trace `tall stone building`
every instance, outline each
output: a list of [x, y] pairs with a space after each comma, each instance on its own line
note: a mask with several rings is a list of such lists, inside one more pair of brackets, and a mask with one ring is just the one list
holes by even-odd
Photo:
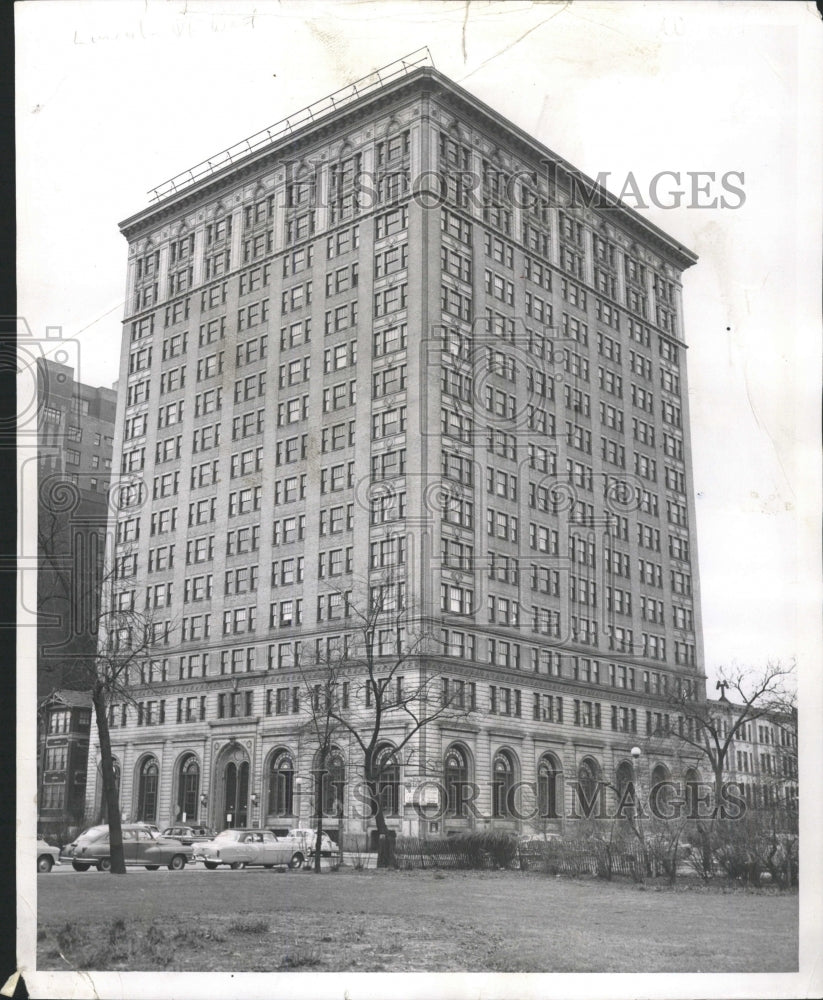
[[[130, 249], [115, 449], [120, 478], [118, 602], [148, 609], [166, 636], [133, 708], [114, 704], [110, 713], [124, 815], [137, 819], [283, 827], [307, 821], [314, 808], [314, 748], [305, 732], [306, 705], [297, 661], [351, 630], [358, 586], [390, 571], [431, 640], [404, 670], [435, 678], [440, 696], [465, 709], [432, 721], [396, 763], [385, 786], [389, 825], [402, 832], [448, 833], [464, 829], [561, 829], [574, 814], [573, 786], [625, 775], [632, 747], [671, 725], [668, 696], [682, 690], [704, 698], [681, 275], [697, 258], [677, 242], [581, 178], [570, 165], [430, 66], [404, 65], [320, 103], [160, 187], [151, 206], [120, 224]], [[366, 833], [372, 824], [353, 810], [351, 788], [363, 765], [354, 743], [341, 737], [331, 766], [343, 799], [327, 823]], [[673, 774], [676, 760], [658, 749], [644, 767]], [[466, 781], [479, 786], [470, 808], [448, 792]], [[391, 627], [376, 638], [376, 654], [390, 656]], [[426, 780], [429, 788], [416, 809], [407, 790]], [[535, 818], [515, 805], [529, 795], [540, 805]], [[405, 730], [384, 730], [388, 752]], [[90, 813], [101, 792], [90, 787]]]

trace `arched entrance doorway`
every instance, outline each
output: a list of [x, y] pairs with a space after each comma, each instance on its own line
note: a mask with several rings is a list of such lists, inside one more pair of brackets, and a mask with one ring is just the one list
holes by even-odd
[[196, 823], [198, 819], [200, 768], [197, 758], [194, 753], [185, 753], [178, 763], [177, 786], [177, 796], [175, 820], [184, 823]]
[[444, 782], [446, 797], [446, 813], [447, 817], [462, 819], [466, 814], [466, 790], [469, 780], [469, 758], [466, 750], [461, 744], [452, 744], [447, 750], [444, 760]]
[[516, 760], [512, 751], [500, 748], [493, 759], [492, 814], [494, 818], [509, 818], [514, 813], [514, 803], [513, 799], [516, 777]]
[[537, 788], [538, 810], [538, 817], [540, 821], [560, 818], [563, 799], [562, 776], [559, 762], [553, 754], [547, 753], [540, 758], [537, 771], [538, 784]]
[[250, 765], [247, 751], [238, 743], [232, 743], [221, 753], [216, 771], [218, 806], [216, 818], [220, 828], [242, 828], [248, 826], [249, 812]]
[[140, 763], [137, 776], [137, 803], [135, 817], [138, 822], [156, 822], [157, 818], [158, 793], [159, 787], [159, 768], [157, 760], [153, 755], [148, 755]]

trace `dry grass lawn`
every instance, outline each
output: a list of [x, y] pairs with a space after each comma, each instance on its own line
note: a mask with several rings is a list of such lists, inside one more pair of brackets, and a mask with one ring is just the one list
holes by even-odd
[[86, 872], [39, 878], [38, 968], [58, 970], [76, 969], [256, 972], [294, 971], [649, 972], [789, 972], [797, 969], [798, 895], [694, 886], [670, 889], [588, 879], [575, 880], [522, 872], [342, 871], [318, 876], [303, 872], [196, 870], [179, 873], [130, 872], [124, 877]]

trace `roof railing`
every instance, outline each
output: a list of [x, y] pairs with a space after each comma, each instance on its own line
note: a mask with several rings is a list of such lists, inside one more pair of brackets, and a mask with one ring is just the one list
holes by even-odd
[[408, 74], [422, 66], [434, 66], [429, 49], [425, 46], [372, 72], [316, 101], [297, 112], [229, 147], [151, 189], [148, 193], [150, 202], [156, 202], [165, 197], [178, 193], [233, 162], [238, 158], [260, 150], [301, 127], [337, 110], [342, 106], [374, 90], [380, 89], [393, 80]]

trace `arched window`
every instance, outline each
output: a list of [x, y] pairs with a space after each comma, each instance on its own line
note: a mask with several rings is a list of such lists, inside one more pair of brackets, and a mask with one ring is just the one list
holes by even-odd
[[345, 774], [345, 765], [341, 753], [335, 749], [329, 756], [325, 771], [316, 774], [316, 780], [319, 781], [323, 817], [338, 817], [342, 814], [344, 798]]
[[662, 763], [658, 763], [653, 769], [652, 774], [652, 785], [658, 784], [670, 780], [670, 773], [668, 768]]
[[652, 770], [649, 798], [650, 808], [655, 815], [668, 816], [671, 808], [670, 803], [675, 794], [675, 789], [670, 785], [671, 775], [667, 766], [659, 762]]
[[269, 814], [280, 816], [288, 816], [293, 815], [294, 766], [292, 756], [287, 751], [281, 751], [274, 754], [271, 759], [269, 772], [268, 809]]
[[550, 754], [544, 754], [538, 764], [537, 774], [538, 780], [538, 818], [557, 818], [559, 814], [559, 806], [561, 801], [560, 788], [560, 767], [555, 757]]
[[180, 762], [178, 778], [177, 817], [181, 822], [196, 822], [198, 814], [198, 803], [200, 772], [198, 761], [194, 754], [186, 754]]
[[591, 817], [598, 813], [598, 801], [600, 797], [600, 767], [592, 757], [585, 757], [578, 766], [578, 795], [580, 808], [584, 817]]
[[689, 818], [698, 818], [700, 790], [699, 786], [700, 782], [700, 776], [696, 769], [688, 768], [684, 775], [686, 811]]
[[462, 747], [453, 744], [447, 751], [444, 760], [444, 781], [446, 793], [446, 803], [447, 815], [454, 817], [463, 817], [465, 813], [465, 802], [466, 794], [464, 790], [468, 783], [468, 759], [466, 753]]
[[146, 757], [140, 767], [138, 783], [138, 796], [137, 821], [154, 822], [157, 817], [157, 800], [159, 769], [157, 761], [154, 757]]
[[375, 790], [384, 815], [397, 815], [400, 811], [400, 768], [393, 747], [386, 745], [378, 749], [377, 760], [379, 771]]
[[226, 827], [244, 827], [248, 821], [249, 811], [249, 762], [245, 760], [238, 762], [233, 760], [226, 764], [225, 781], [225, 793]]
[[618, 765], [616, 773], [616, 781], [618, 792], [622, 795], [629, 786], [634, 787], [634, 770], [633, 765], [629, 762], [624, 760]]
[[513, 805], [512, 798], [515, 775], [515, 767], [514, 760], [510, 752], [506, 750], [500, 750], [495, 756], [493, 763], [492, 813], [494, 817], [506, 817], [511, 814]]
[[625, 760], [618, 765], [616, 772], [617, 800], [617, 808], [619, 816], [623, 818], [634, 815], [636, 797], [633, 765], [629, 761]]

